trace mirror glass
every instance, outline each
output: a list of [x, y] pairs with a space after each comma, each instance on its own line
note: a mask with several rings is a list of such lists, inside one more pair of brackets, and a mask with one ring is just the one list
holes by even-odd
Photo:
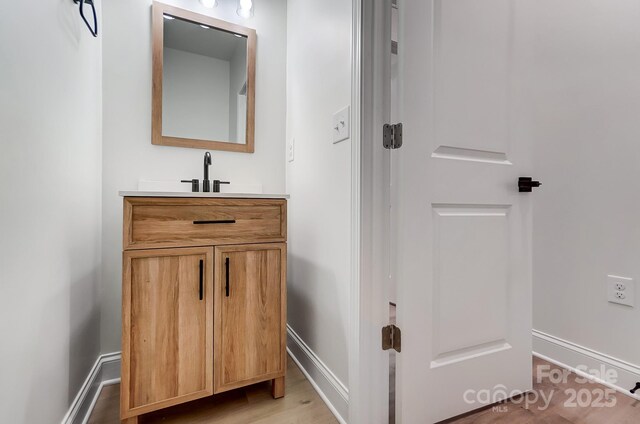
[[164, 14], [162, 90], [162, 136], [243, 144], [247, 143], [247, 37], [206, 25], [192, 22]]

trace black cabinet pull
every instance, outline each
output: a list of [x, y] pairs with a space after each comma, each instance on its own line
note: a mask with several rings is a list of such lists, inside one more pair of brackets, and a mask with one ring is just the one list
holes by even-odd
[[231, 219], [229, 220], [205, 220], [193, 221], [193, 224], [196, 225], [217, 224], [232, 224], [236, 223], [236, 219]]
[[199, 262], [199, 300], [203, 300], [204, 283], [203, 280], [204, 263], [202, 259]]
[[225, 269], [226, 279], [226, 283], [225, 287], [226, 297], [229, 297], [230, 293], [230, 284], [229, 267], [230, 261], [228, 256], [225, 260]]

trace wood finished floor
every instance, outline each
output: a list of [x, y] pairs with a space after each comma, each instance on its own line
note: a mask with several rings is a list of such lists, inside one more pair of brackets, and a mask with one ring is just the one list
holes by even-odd
[[[286, 397], [275, 401], [271, 398], [269, 383], [260, 384], [174, 407], [145, 416], [141, 423], [152, 423], [181, 424], [186, 423], [201, 424], [218, 423], [233, 424], [268, 423], [289, 424], [335, 424], [336, 420], [293, 361], [289, 357], [286, 384]], [[543, 392], [547, 396], [554, 391], [548, 409], [538, 409], [544, 404], [541, 400], [527, 408], [522, 403], [506, 402], [500, 412], [490, 408], [462, 417], [446, 421], [447, 424], [632, 424], [640, 424], [640, 402], [617, 392], [611, 396], [616, 399], [615, 407], [564, 407], [569, 396], [565, 391], [569, 389], [579, 390], [585, 388], [591, 392], [595, 389], [605, 390], [603, 385], [576, 382], [577, 375], [571, 374], [566, 383], [553, 384], [548, 378], [536, 383], [537, 369], [542, 366], [549, 366], [551, 370], [561, 370], [560, 368], [534, 357], [533, 362], [534, 390]], [[88, 424], [119, 424], [118, 414], [119, 406], [119, 385], [104, 387]]]
[[[570, 395], [565, 391], [572, 390], [578, 391], [585, 389], [593, 394], [599, 390], [606, 390], [604, 386], [592, 383], [582, 383], [576, 382], [578, 376], [571, 373], [566, 382], [555, 384], [547, 378], [542, 379], [539, 384], [536, 377], [538, 368], [544, 366], [550, 366], [552, 370], [562, 371], [563, 369], [540, 359], [533, 358], [534, 392], [543, 392], [547, 399], [553, 393], [548, 408], [543, 409], [544, 401], [540, 400], [526, 408], [523, 403], [507, 402], [499, 406], [505, 408], [500, 412], [491, 408], [463, 417], [446, 421], [447, 424], [578, 424], [640, 424], [640, 402], [628, 396], [615, 392], [611, 397], [615, 398], [616, 405], [612, 407], [565, 407], [565, 402], [570, 399]], [[606, 398], [602, 402], [609, 402]]]
[[[334, 424], [338, 422], [293, 361], [289, 358], [285, 385], [286, 393], [284, 398], [275, 400], [270, 395], [270, 383], [263, 383], [180, 405], [146, 415], [140, 421], [144, 424], [156, 423], [171, 424], [207, 424], [211, 423], [240, 424]], [[88, 424], [119, 424], [119, 385], [112, 385], [104, 388], [97, 402]]]

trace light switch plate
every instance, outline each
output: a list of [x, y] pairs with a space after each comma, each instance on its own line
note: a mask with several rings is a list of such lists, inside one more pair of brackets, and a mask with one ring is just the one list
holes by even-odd
[[333, 122], [332, 126], [333, 142], [335, 144], [350, 138], [350, 107], [348, 106], [333, 115]]
[[607, 297], [609, 302], [634, 307], [635, 305], [635, 284], [632, 278], [613, 275], [607, 275]]
[[287, 156], [288, 162], [293, 162], [294, 160], [295, 140], [295, 138], [291, 138], [287, 146]]

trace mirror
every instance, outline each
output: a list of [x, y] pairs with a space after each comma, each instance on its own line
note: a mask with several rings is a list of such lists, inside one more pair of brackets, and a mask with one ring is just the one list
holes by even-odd
[[255, 59], [256, 34], [255, 30], [161, 3], [153, 2], [153, 118], [152, 144], [253, 153], [254, 149]]

